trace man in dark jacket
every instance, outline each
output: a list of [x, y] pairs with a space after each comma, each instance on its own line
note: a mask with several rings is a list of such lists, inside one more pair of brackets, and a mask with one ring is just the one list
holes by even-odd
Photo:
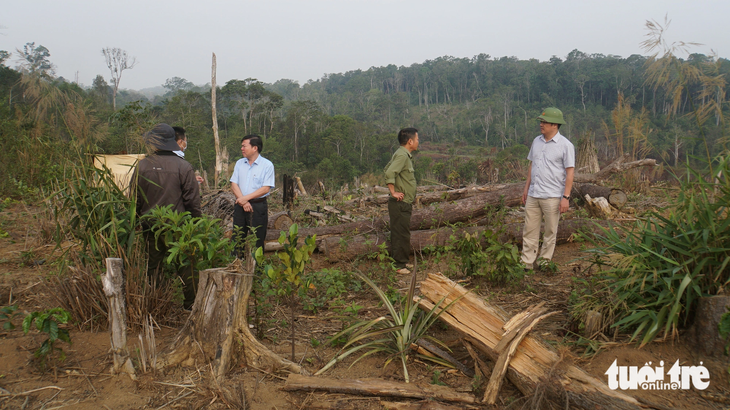
[[[166, 124], [158, 124], [144, 136], [145, 142], [154, 147], [157, 151], [139, 162], [132, 179], [137, 202], [137, 214], [141, 216], [150, 213], [153, 208], [172, 205], [172, 210], [180, 212], [190, 212], [191, 216], [198, 217], [202, 216], [199, 188], [193, 168], [188, 162], [173, 152], [180, 149], [176, 141], [175, 132], [172, 127]], [[144, 230], [149, 257], [148, 264], [148, 274], [156, 281], [160, 281], [163, 262], [168, 250], [166, 245], [162, 239], [155, 241], [154, 234], [149, 228], [149, 223]], [[194, 302], [196, 284], [193, 279], [192, 268], [178, 273], [184, 284], [185, 307], [189, 308]]]

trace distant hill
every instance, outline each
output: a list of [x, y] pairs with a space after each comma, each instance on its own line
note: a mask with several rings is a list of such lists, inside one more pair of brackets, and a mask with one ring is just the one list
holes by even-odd
[[166, 89], [162, 86], [157, 86], [155, 87], [145, 88], [137, 91], [142, 94], [150, 100], [153, 100], [155, 96], [160, 96], [165, 94], [168, 90]]

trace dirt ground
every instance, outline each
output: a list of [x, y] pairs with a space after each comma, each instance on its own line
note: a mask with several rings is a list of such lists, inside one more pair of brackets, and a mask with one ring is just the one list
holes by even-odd
[[[67, 358], [42, 370], [34, 359], [34, 352], [44, 340], [34, 329], [25, 335], [21, 329], [22, 318], [28, 313], [54, 307], [44, 278], [58, 271], [53, 259], [59, 256], [49, 238], [50, 226], [44, 209], [13, 202], [0, 211], [0, 307], [17, 305], [19, 314], [12, 319], [15, 329], [0, 331], [0, 409], [196, 409], [200, 408], [293, 409], [373, 409], [390, 408], [384, 402], [407, 402], [401, 399], [320, 393], [291, 393], [281, 390], [286, 374], [275, 374], [268, 369], [236, 368], [221, 386], [211, 382], [207, 367], [183, 368], [166, 374], [142, 373], [137, 381], [110, 374], [109, 334], [105, 331], [92, 332], [69, 326], [72, 345], [60, 344]], [[649, 345], [640, 350], [623, 336], [614, 339], [612, 334], [599, 353], [589, 358], [579, 358], [586, 349], [577, 345], [569, 330], [574, 330], [567, 309], [573, 276], [583, 275], [588, 265], [580, 260], [583, 244], [572, 243], [558, 246], [555, 259], [560, 271], [555, 274], [536, 273], [517, 285], [495, 287], [488, 282], [474, 279], [463, 284], [512, 315], [543, 300], [549, 308], [559, 312], [539, 325], [532, 333], [563, 351], [569, 351], [578, 365], [600, 380], [607, 381], [606, 371], [615, 359], [619, 365], [642, 366], [646, 363], [673, 363], [678, 359], [682, 365], [705, 365], [710, 371], [710, 387], [705, 391], [723, 399], [728, 388], [728, 359], [702, 357], [692, 352], [683, 339]], [[309, 372], [315, 372], [331, 359], [337, 351], [325, 342], [343, 326], [339, 313], [324, 309], [317, 314], [300, 310], [296, 320], [296, 358]], [[652, 403], [658, 408], [691, 409], [724, 409], [729, 406], [695, 390], [626, 392]], [[414, 361], [409, 368], [412, 382], [421, 385], [441, 383], [461, 392], [474, 392], [480, 398], [485, 386], [459, 372]], [[325, 376], [336, 378], [375, 378], [403, 382], [401, 367], [394, 363], [383, 369], [384, 358], [373, 355], [350, 367], [352, 360], [336, 365]], [[274, 306], [262, 342], [270, 349], [288, 358], [290, 350], [287, 307]], [[433, 334], [449, 345], [458, 359], [473, 368], [473, 361], [461, 344], [459, 334], [444, 325], [436, 325]], [[383, 312], [370, 291], [365, 289], [349, 296], [347, 301], [362, 306], [357, 317], [367, 318]], [[454, 269], [455, 259], [447, 255], [426, 257], [419, 265], [419, 280], [429, 272], [445, 272]], [[522, 393], [505, 381], [496, 406], [473, 406], [469, 408], [523, 408]], [[315, 253], [313, 269], [337, 267], [344, 272], [355, 268], [365, 272], [382, 270], [373, 260], [364, 260], [353, 265], [342, 262], [332, 264]], [[177, 329], [162, 327], [157, 334], [158, 350], [170, 342]], [[129, 334], [129, 350], [135, 352], [137, 334]], [[395, 287], [408, 288], [407, 278], [396, 278]], [[461, 408], [451, 404], [421, 408]]]

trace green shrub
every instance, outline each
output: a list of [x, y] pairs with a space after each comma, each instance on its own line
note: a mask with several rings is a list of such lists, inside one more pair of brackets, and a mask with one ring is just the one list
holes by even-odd
[[499, 239], [499, 233], [486, 228], [479, 234], [470, 235], [467, 231], [462, 238], [455, 240], [454, 247], [461, 260], [461, 269], [464, 274], [471, 276], [485, 276], [492, 281], [501, 282], [520, 281], [525, 273], [521, 262], [519, 249], [515, 245], [508, 242], [504, 242]]
[[633, 331], [632, 340], [641, 335], [641, 345], [651, 342], [662, 332], [664, 338], [676, 334], [679, 328], [687, 325], [699, 298], [725, 291], [730, 281], [730, 193], [730, 157], [718, 157], [713, 175], [721, 175], [709, 183], [698, 171], [690, 170], [694, 178], [681, 181], [681, 188], [676, 199], [669, 199], [671, 206], [665, 213], [653, 212], [632, 227], [606, 228], [597, 238], [585, 237], [596, 246], [588, 252], [609, 268], [599, 273], [602, 285], [614, 299], [602, 302], [626, 307], [617, 313], [620, 320], [613, 325], [625, 331]]
[[337, 269], [328, 269], [326, 268], [319, 271], [310, 272], [304, 275], [304, 280], [305, 286], [301, 287], [299, 293], [302, 303], [302, 307], [306, 310], [316, 312], [320, 309], [327, 306], [331, 303], [339, 300], [345, 294], [351, 291], [356, 292], [361, 290], [363, 284], [358, 279], [351, 274]]
[[224, 237], [224, 231], [219, 219], [214, 219], [204, 215], [200, 217], [192, 217], [189, 212], [178, 212], [172, 210], [172, 205], [157, 207], [141, 218], [153, 223], [150, 229], [154, 232], [156, 241], [161, 236], [168, 247], [168, 255], [165, 261], [173, 271], [177, 272], [188, 266], [192, 266], [196, 272], [202, 270], [228, 265], [232, 261], [233, 243], [228, 239]]
[[41, 361], [41, 367], [45, 367], [48, 360], [52, 356], [54, 352], [59, 352], [59, 361], [64, 361], [66, 356], [64, 351], [59, 347], [56, 346], [56, 341], [60, 340], [70, 344], [71, 342], [68, 329], [60, 328], [59, 325], [68, 323], [71, 319], [70, 314], [65, 310], [59, 307], [40, 312], [33, 312], [26, 316], [22, 324], [23, 331], [27, 334], [34, 321], [38, 331], [47, 335], [48, 337], [34, 353], [34, 356]]

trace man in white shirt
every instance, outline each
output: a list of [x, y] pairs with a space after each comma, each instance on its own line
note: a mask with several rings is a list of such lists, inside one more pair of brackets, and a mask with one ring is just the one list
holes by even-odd
[[253, 232], [257, 236], [256, 248], [264, 246], [268, 222], [268, 209], [267, 198], [271, 190], [275, 185], [275, 172], [273, 163], [260, 155], [263, 148], [262, 138], [256, 134], [243, 137], [241, 144], [241, 151], [244, 157], [237, 161], [231, 180], [231, 189], [236, 198], [233, 215], [234, 233], [234, 240], [236, 244], [236, 253], [239, 258], [244, 257], [245, 238]]
[[535, 138], [527, 158], [530, 162], [527, 178], [522, 197], [522, 202], [525, 206], [525, 224], [523, 232], [523, 246], [521, 259], [526, 269], [532, 269], [538, 258], [540, 227], [543, 217], [545, 221], [545, 231], [538, 265], [543, 267], [551, 262], [556, 244], [557, 230], [560, 214], [568, 210], [574, 175], [575, 157], [574, 146], [568, 139], [559, 133], [559, 127], [565, 123], [562, 112], [558, 108], [551, 107], [545, 109], [538, 118], [542, 134]]

